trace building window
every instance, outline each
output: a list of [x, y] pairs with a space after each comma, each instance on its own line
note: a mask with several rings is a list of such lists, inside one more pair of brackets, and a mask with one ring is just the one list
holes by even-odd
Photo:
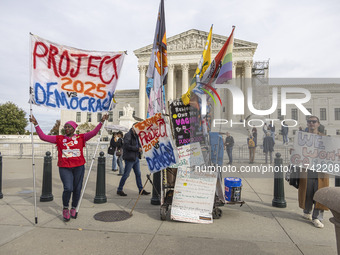
[[340, 129], [337, 129], [336, 131], [336, 135], [340, 135]]
[[76, 115], [76, 122], [81, 122], [81, 112], [77, 112]]
[[298, 112], [296, 108], [292, 109], [291, 110], [291, 115], [293, 120], [298, 120]]
[[97, 122], [101, 122], [102, 117], [102, 113], [98, 113], [97, 116]]
[[320, 108], [320, 120], [327, 120], [326, 113], [326, 108]]
[[[308, 112], [312, 114], [312, 109], [310, 108], [306, 108]], [[307, 119], [311, 116], [310, 115], [306, 115], [306, 120], [309, 120]]]
[[119, 119], [122, 115], [123, 117], [123, 111], [119, 111]]
[[91, 116], [92, 114], [91, 113], [87, 113], [87, 122], [91, 122]]
[[335, 111], [335, 120], [340, 120], [340, 108], [336, 108], [334, 109]]
[[110, 110], [109, 115], [108, 122], [113, 122], [113, 112], [111, 111]]

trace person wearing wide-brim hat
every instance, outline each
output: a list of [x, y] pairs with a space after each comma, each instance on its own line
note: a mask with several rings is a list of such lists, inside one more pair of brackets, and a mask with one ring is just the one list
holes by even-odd
[[[108, 119], [108, 115], [107, 114], [102, 117], [101, 121], [94, 130], [84, 134], [75, 134], [75, 131], [78, 125], [73, 121], [66, 122], [64, 126], [65, 135], [59, 135], [53, 136], [44, 134], [44, 133], [39, 126], [37, 121], [33, 115], [30, 116], [30, 120], [34, 125], [39, 138], [44, 141], [56, 144], [58, 151], [58, 162], [60, 178], [63, 184], [63, 192], [62, 196], [63, 206], [63, 217], [65, 221], [69, 221], [71, 217], [76, 219], [76, 210], [80, 197], [84, 175], [86, 162], [83, 153], [83, 148], [86, 142], [97, 134], [101, 128], [104, 121]], [[69, 211], [69, 202], [72, 194], [72, 207]]]

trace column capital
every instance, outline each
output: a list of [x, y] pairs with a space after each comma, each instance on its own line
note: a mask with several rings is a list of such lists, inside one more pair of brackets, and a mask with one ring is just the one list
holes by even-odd
[[174, 70], [175, 66], [175, 64], [168, 64], [168, 69], [170, 70]]
[[146, 72], [147, 68], [147, 66], [145, 65], [138, 65], [138, 68], [139, 72]]
[[254, 62], [250, 60], [246, 60], [245, 62], [244, 60], [244, 64], [245, 68], [252, 68], [253, 63]]
[[189, 69], [189, 64], [188, 63], [184, 63], [182, 64], [181, 65], [182, 71], [188, 71]]

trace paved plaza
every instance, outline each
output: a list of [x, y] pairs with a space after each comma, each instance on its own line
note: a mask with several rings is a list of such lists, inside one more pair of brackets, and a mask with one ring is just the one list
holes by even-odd
[[[223, 212], [222, 218], [214, 220], [213, 224], [195, 224], [168, 220], [160, 221], [160, 207], [150, 204], [150, 196], [142, 196], [137, 205], [131, 218], [117, 222], [104, 222], [93, 219], [96, 213], [112, 210], [130, 211], [138, 196], [133, 172], [128, 180], [124, 189], [128, 196], [123, 198], [115, 194], [120, 178], [117, 173], [111, 171], [111, 160], [108, 160], [106, 167], [106, 189], [107, 203], [99, 204], [93, 203], [96, 191], [97, 162], [94, 164], [77, 219], [72, 219], [66, 223], [62, 219], [61, 208], [62, 184], [60, 180], [56, 160], [53, 160], [52, 192], [55, 200], [48, 202], [40, 202], [42, 179], [43, 159], [36, 159], [37, 200], [38, 224], [34, 224], [34, 201], [33, 197], [32, 160], [3, 157], [2, 192], [4, 197], [0, 201], [0, 254], [8, 255], [15, 254], [146, 254], [252, 254], [337, 254], [334, 225], [328, 221], [333, 215], [329, 212], [325, 212], [324, 229], [317, 229], [309, 222], [303, 219], [297, 201], [297, 190], [285, 183], [285, 196], [287, 208], [278, 208], [272, 207], [274, 180], [270, 177], [235, 175], [242, 178], [242, 200], [246, 201], [243, 206], [227, 204], [220, 208]], [[142, 182], [146, 182], [147, 167], [145, 161], [142, 161]], [[151, 184], [147, 183], [146, 190], [151, 191]], [[223, 173], [223, 177], [232, 176], [227, 173]], [[329, 181], [334, 187], [334, 178]]]

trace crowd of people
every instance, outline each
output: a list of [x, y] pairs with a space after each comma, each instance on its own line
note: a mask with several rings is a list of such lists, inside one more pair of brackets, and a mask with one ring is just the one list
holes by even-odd
[[[273, 164], [273, 157], [272, 155], [274, 150], [276, 133], [275, 135], [275, 125], [264, 123], [263, 130], [263, 135], [262, 144], [263, 152], [265, 156], [265, 163]], [[257, 128], [253, 127], [249, 133], [246, 141], [248, 146], [249, 154], [249, 164], [253, 164], [255, 159], [256, 149], [258, 146], [258, 135]], [[235, 142], [234, 139], [229, 132], [227, 132], [224, 144], [228, 157], [229, 161], [227, 164], [232, 164], [233, 160], [232, 153]], [[289, 129], [284, 121], [281, 129], [281, 133], [282, 137], [283, 145], [288, 145], [289, 141], [288, 137], [288, 133]]]
[[[299, 206], [303, 211], [302, 217], [307, 220], [313, 223], [314, 226], [318, 228], [323, 228], [324, 224], [322, 223], [324, 210], [328, 210], [325, 206], [313, 200], [314, 195], [316, 191], [324, 187], [329, 187], [329, 176], [325, 173], [320, 173], [302, 168], [303, 169], [299, 169], [298, 185], [294, 185], [298, 190], [298, 196]], [[264, 136], [262, 143], [263, 152], [265, 156], [265, 163], [273, 164], [273, 154], [275, 143], [275, 126], [271, 124], [264, 124], [263, 129]], [[299, 131], [307, 132], [319, 135], [325, 135], [325, 128], [320, 122], [318, 116], [309, 116], [307, 119], [307, 126], [304, 130], [300, 125]], [[258, 145], [258, 137], [257, 128], [253, 127], [247, 138], [247, 143], [249, 151], [249, 164], [253, 164], [255, 156], [256, 148]], [[224, 145], [229, 159], [228, 164], [232, 164], [232, 151], [235, 143], [234, 139], [228, 131], [227, 131]], [[289, 141], [288, 134], [289, 129], [285, 122], [283, 122], [281, 128], [281, 132], [283, 145], [288, 145]]]
[[[56, 144], [58, 151], [58, 164], [60, 177], [63, 184], [63, 192], [62, 196], [63, 210], [63, 217], [66, 222], [72, 218], [76, 218], [76, 209], [78, 205], [82, 188], [85, 169], [85, 159], [83, 153], [83, 149], [87, 141], [96, 135], [100, 130], [104, 121], [108, 119], [108, 115], [104, 115], [98, 125], [91, 131], [84, 134], [79, 134], [75, 132], [78, 125], [73, 121], [69, 121], [64, 124], [64, 135], [48, 135], [44, 134], [34, 116], [30, 115], [30, 120], [34, 125], [39, 138], [44, 141]], [[140, 161], [142, 154], [142, 149], [137, 135], [133, 127], [124, 136], [121, 131], [113, 133], [110, 143], [108, 153], [112, 155], [112, 171], [117, 172], [119, 167], [119, 175], [121, 178], [117, 190], [117, 195], [122, 196], [128, 196], [123, 190], [126, 181], [129, 176], [133, 168], [136, 180], [136, 184], [140, 195], [148, 195], [151, 193], [144, 190], [141, 178]], [[327, 174], [323, 173], [319, 173], [302, 169], [300, 172], [298, 190], [299, 207], [303, 209], [303, 217], [313, 223], [316, 228], [323, 228], [323, 213], [327, 208], [313, 200], [313, 196], [318, 189], [329, 186], [329, 179]], [[265, 124], [263, 127], [264, 136], [262, 140], [263, 153], [265, 154], [265, 163], [273, 164], [273, 159], [272, 154], [274, 150], [275, 142], [275, 126], [270, 124]], [[249, 151], [249, 163], [253, 165], [255, 158], [255, 154], [259, 139], [257, 129], [253, 127], [247, 138], [247, 143]], [[319, 118], [315, 116], [310, 116], [307, 120], [307, 128], [303, 131], [315, 134], [323, 135], [324, 128], [320, 123]], [[224, 144], [229, 160], [228, 164], [233, 165], [233, 160], [232, 153], [235, 141], [229, 132], [227, 132]], [[283, 144], [288, 144], [288, 126], [284, 124], [281, 128]], [[71, 210], [69, 209], [71, 197], [72, 196]], [[124, 160], [125, 166], [122, 165]]]

